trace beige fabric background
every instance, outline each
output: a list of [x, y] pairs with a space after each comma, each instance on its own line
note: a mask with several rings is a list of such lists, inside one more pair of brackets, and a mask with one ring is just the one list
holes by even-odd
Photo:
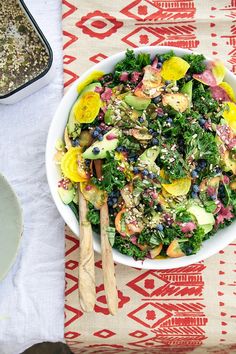
[[[230, 245], [223, 251], [198, 265], [181, 270], [154, 272], [140, 271], [120, 265], [116, 266], [117, 281], [121, 299], [119, 314], [114, 318], [107, 315], [102, 286], [102, 275], [99, 255], [96, 256], [96, 274], [98, 298], [96, 312], [84, 315], [79, 308], [77, 284], [78, 262], [78, 240], [66, 229], [66, 303], [65, 338], [75, 353], [134, 353], [138, 352], [143, 353], [217, 353], [221, 354], [236, 353], [236, 243]], [[97, 61], [126, 48], [141, 45], [165, 45], [169, 44], [190, 48], [207, 56], [221, 58], [231, 70], [235, 70], [236, 56], [236, 32], [234, 23], [236, 16], [236, 1], [223, 0], [193, 1], [189, 0], [177, 1], [121, 0], [115, 1], [87, 0], [63, 0], [64, 60], [64, 70], [65, 90], [82, 73]], [[162, 321], [166, 306], [170, 306], [171, 321]], [[113, 26], [119, 27], [108, 36], [100, 37]], [[143, 276], [138, 283], [147, 293], [135, 288], [134, 281]], [[148, 303], [147, 307], [133, 314], [144, 303]], [[99, 20], [106, 24], [102, 29], [102, 23], [93, 25], [94, 20]], [[165, 290], [166, 282], [169, 278], [169, 291]], [[148, 291], [148, 284], [155, 287]], [[155, 316], [155, 321], [146, 317]], [[102, 332], [104, 330], [114, 333]], [[122, 23], [120, 27], [117, 21]]]

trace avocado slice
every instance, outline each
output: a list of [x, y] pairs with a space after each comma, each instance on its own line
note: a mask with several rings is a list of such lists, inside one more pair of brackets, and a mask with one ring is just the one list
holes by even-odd
[[193, 81], [191, 80], [184, 84], [181, 90], [181, 93], [186, 94], [188, 96], [189, 100], [189, 109], [190, 109], [192, 102], [192, 93], [193, 85]]
[[[89, 159], [93, 160], [97, 159], [101, 159], [105, 158], [108, 151], [110, 151], [115, 150], [118, 145], [118, 142], [120, 134], [120, 130], [117, 128], [113, 128], [104, 135], [102, 141], [95, 141], [90, 147], [86, 149], [82, 155], [84, 159]], [[94, 148], [98, 148], [98, 154], [94, 153]]]
[[58, 187], [58, 192], [60, 197], [64, 204], [66, 204], [66, 205], [72, 202], [75, 196], [75, 190], [72, 186], [72, 188], [67, 190], [62, 187]]
[[95, 91], [96, 86], [97, 87], [101, 88], [102, 87], [100, 82], [96, 82], [92, 83], [86, 86], [81, 92], [79, 97], [81, 97], [84, 93], [88, 92]]
[[149, 164], [154, 163], [160, 152], [160, 148], [156, 146], [154, 146], [147, 149], [141, 154], [139, 158], [141, 161], [145, 161], [151, 163]]
[[135, 109], [139, 111], [141, 111], [147, 108], [151, 102], [151, 99], [143, 97], [139, 97], [129, 94], [127, 95], [126, 95], [124, 99], [127, 104]]
[[112, 108], [108, 108], [105, 113], [104, 117], [104, 121], [107, 125], [111, 125], [114, 124], [114, 117], [113, 110]]
[[68, 134], [71, 138], [75, 139], [80, 135], [81, 131], [80, 123], [75, 119], [74, 110], [75, 105], [78, 103], [84, 93], [92, 91], [94, 91], [96, 87], [101, 87], [101, 85], [99, 82], [95, 82], [88, 85], [87, 85], [81, 93], [72, 107], [70, 111], [68, 120], [67, 125]]
[[199, 225], [200, 226], [204, 229], [205, 233], [205, 234], [211, 231], [215, 222], [215, 220], [213, 214], [206, 211], [203, 207], [196, 205], [192, 205], [186, 210], [195, 217]]

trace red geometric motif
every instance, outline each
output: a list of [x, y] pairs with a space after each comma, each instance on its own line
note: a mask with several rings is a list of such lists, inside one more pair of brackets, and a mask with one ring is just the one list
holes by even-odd
[[131, 288], [145, 297], [176, 297], [191, 296], [198, 297], [202, 295], [202, 291], [204, 285], [201, 273], [206, 267], [202, 264], [195, 264], [187, 267], [179, 268], [171, 270], [152, 271], [148, 271], [140, 275], [127, 284]]
[[174, 0], [157, 1], [139, 0], [135, 0], [127, 6], [120, 11], [122, 13], [129, 17], [133, 18], [139, 21], [145, 21], [166, 20], [183, 18], [187, 19], [189, 18], [193, 18], [196, 11], [193, 0]]
[[71, 314], [75, 314], [65, 322], [65, 327], [68, 326], [69, 326], [69, 324], [76, 320], [82, 316], [83, 316], [83, 312], [66, 304], [65, 303], [65, 308], [67, 311], [67, 318], [69, 313], [69, 315]]
[[106, 13], [96, 10], [95, 12], [89, 13], [85, 16], [81, 18], [81, 20], [76, 23], [76, 26], [81, 28], [83, 32], [83, 33], [87, 34], [91, 37], [95, 37], [99, 39], [103, 39], [110, 36], [116, 32], [119, 28], [123, 26], [123, 22], [119, 21], [114, 17]]
[[62, 18], [63, 19], [64, 19], [69, 16], [73, 14], [77, 9], [77, 7], [76, 7], [67, 1], [66, 0], [62, 0], [62, 4], [68, 7], [69, 9], [68, 11], [63, 13]]
[[130, 336], [138, 338], [142, 338], [148, 335], [147, 334], [147, 333], [144, 332], [139, 330], [137, 330], [128, 334], [130, 335]]
[[64, 87], [66, 87], [72, 84], [79, 76], [73, 72], [69, 70], [64, 68], [64, 74], [66, 74], [70, 76], [70, 79], [67, 80], [65, 79]]
[[182, 25], [169, 25], [163, 24], [162, 26], [156, 27], [148, 27], [140, 26], [124, 37], [122, 39], [125, 43], [135, 48], [141, 45], [157, 45], [178, 46], [184, 48], [196, 48], [199, 43], [194, 33], [196, 29], [195, 25], [190, 24]]
[[65, 255], [67, 256], [76, 250], [79, 249], [79, 239], [75, 237], [70, 236], [66, 234], [65, 237], [67, 238], [65, 239], [73, 243], [73, 246], [68, 250], [67, 250]]
[[68, 64], [66, 65], [71, 64], [75, 59], [76, 61], [76, 57], [71, 56], [67, 55], [64, 55], [63, 58], [63, 64]]
[[63, 36], [69, 37], [69, 39], [65, 44], [64, 42], [63, 49], [63, 50], [67, 48], [67, 47], [71, 45], [78, 40], [78, 37], [73, 34], [68, 32], [64, 30], [63, 32]]
[[99, 54], [94, 55], [89, 58], [90, 60], [91, 61], [95, 63], [97, 63], [106, 58], [107, 58], [107, 56], [101, 53], [97, 53]]
[[[98, 313], [102, 313], [105, 315], [109, 315], [109, 311], [107, 307], [106, 297], [105, 294], [104, 290], [104, 286], [102, 283], [101, 285], [96, 287], [96, 292], [98, 295], [101, 291], [102, 295], [97, 296], [97, 299], [94, 310]], [[123, 291], [122, 293], [119, 289], [118, 291], [118, 308], [122, 308], [124, 305], [130, 301], [130, 298], [123, 295]]]
[[67, 261], [65, 264], [65, 268], [70, 270], [74, 270], [77, 266], [78, 268], [78, 263], [77, 261], [69, 260], [71, 261]]
[[105, 329], [98, 331], [92, 334], [95, 336], [102, 338], [106, 338], [106, 339], [111, 337], [115, 335], [115, 333], [109, 330]]
[[65, 338], [68, 339], [74, 339], [79, 337], [80, 335], [80, 333], [76, 332], [69, 331], [65, 333]]
[[[78, 278], [75, 276], [71, 274], [65, 273], [66, 283], [65, 294], [66, 296], [70, 294], [78, 289]], [[69, 280], [72, 281], [71, 287], [68, 290], [67, 288], [68, 284], [67, 279], [71, 279]]]

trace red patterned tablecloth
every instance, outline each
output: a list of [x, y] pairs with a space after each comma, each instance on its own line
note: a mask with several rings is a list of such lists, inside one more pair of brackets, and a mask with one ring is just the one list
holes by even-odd
[[[74, 353], [167, 353], [204, 353], [227, 354], [236, 353], [236, 242], [230, 245], [218, 254], [203, 262], [174, 270], [142, 271], [116, 264], [117, 283], [119, 294], [119, 311], [116, 317], [109, 316], [106, 304], [102, 280], [101, 261], [100, 256], [96, 255], [97, 300], [94, 313], [85, 314], [80, 309], [78, 299], [78, 257], [79, 241], [66, 227], [66, 267], [65, 338]], [[170, 45], [191, 48], [208, 56], [221, 58], [232, 70], [236, 70], [236, 0], [230, 0], [133, 0], [118, 0], [114, 1], [94, 0], [63, 0], [64, 76], [65, 90], [89, 67], [110, 55], [128, 47], [133, 48], [146, 45]]]

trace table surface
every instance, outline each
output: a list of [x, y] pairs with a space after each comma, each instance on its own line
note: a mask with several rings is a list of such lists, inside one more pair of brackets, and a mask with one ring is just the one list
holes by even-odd
[[46, 87], [18, 103], [10, 106], [0, 105], [0, 118], [1, 122], [0, 137], [0, 171], [6, 176], [18, 195], [23, 209], [24, 225], [24, 232], [17, 261], [7, 276], [0, 284], [0, 354], [17, 354], [32, 344], [43, 341], [58, 341], [63, 340], [64, 302], [64, 245], [63, 222], [58, 213], [51, 198], [46, 178], [44, 158], [47, 133], [50, 122], [63, 93], [61, 26], [61, 0], [25, 0], [27, 5], [52, 46], [54, 52], [55, 74], [53, 81]]

